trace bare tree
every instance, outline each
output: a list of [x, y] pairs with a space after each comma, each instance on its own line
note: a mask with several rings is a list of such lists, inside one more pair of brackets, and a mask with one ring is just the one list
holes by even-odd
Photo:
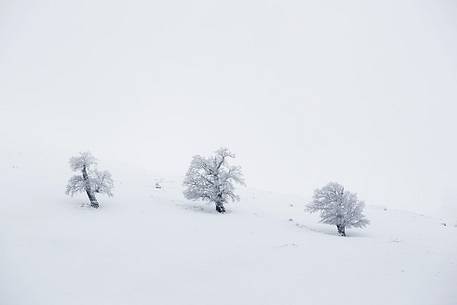
[[320, 212], [321, 222], [327, 224], [336, 225], [339, 235], [346, 236], [345, 228], [355, 227], [362, 228], [369, 224], [369, 222], [362, 213], [365, 205], [363, 201], [359, 201], [356, 194], [346, 191], [342, 185], [332, 182], [320, 189], [315, 190], [312, 202], [305, 207], [309, 213]]
[[186, 175], [183, 183], [186, 188], [183, 195], [188, 199], [193, 200], [203, 200], [215, 203], [217, 212], [224, 213], [225, 209], [224, 204], [228, 201], [239, 201], [239, 197], [235, 192], [234, 182], [244, 186], [244, 181], [242, 175], [240, 166], [232, 166], [228, 164], [228, 158], [235, 158], [235, 155], [230, 152], [227, 148], [221, 148], [215, 152], [215, 155], [210, 157], [203, 157], [199, 155], [194, 156], [189, 169]]
[[72, 196], [76, 193], [81, 192], [86, 192], [90, 202], [90, 206], [98, 209], [99, 205], [95, 195], [97, 193], [104, 193], [112, 197], [112, 189], [114, 184], [111, 175], [108, 171], [98, 171], [96, 168], [97, 164], [97, 160], [92, 156], [90, 152], [82, 152], [79, 156], [73, 157], [69, 161], [71, 169], [76, 172], [80, 172], [81, 174], [74, 175], [69, 180], [66, 190], [66, 194]]

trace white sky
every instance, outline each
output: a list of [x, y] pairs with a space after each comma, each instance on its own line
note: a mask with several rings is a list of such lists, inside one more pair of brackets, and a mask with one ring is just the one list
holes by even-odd
[[237, 162], [242, 165], [249, 186], [311, 196], [313, 189], [329, 181], [340, 181], [369, 203], [422, 211], [437, 211], [457, 214], [457, 140], [457, 1], [292, 1], [209, 1], [18, 1], [0, 0], [0, 135], [3, 149], [33, 155], [35, 151], [45, 152], [53, 163], [53, 156], [68, 157], [78, 151], [91, 150], [99, 159], [117, 161], [171, 175], [184, 174], [193, 154], [205, 154], [225, 145], [238, 155]]

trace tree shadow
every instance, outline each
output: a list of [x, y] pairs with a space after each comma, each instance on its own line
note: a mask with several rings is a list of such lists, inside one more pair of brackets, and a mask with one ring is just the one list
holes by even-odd
[[91, 210], [99, 210], [103, 208], [102, 204], [98, 209], [91, 207], [90, 203], [87, 199], [79, 198], [71, 198], [71, 199], [67, 201], [66, 203], [68, 204], [68, 201], [69, 201], [70, 206], [74, 209]]
[[[214, 204], [210, 203], [202, 203], [184, 202], [180, 202], [175, 204], [178, 207], [185, 210], [189, 210], [198, 213], [219, 215], [222, 213], [217, 212], [214, 206]], [[231, 210], [227, 209], [225, 213], [223, 214], [232, 214]]]
[[[294, 222], [294, 223], [298, 228], [313, 232], [313, 233], [329, 235], [329, 236], [340, 237], [335, 226], [327, 225], [329, 226], [313, 226], [302, 224], [303, 223]], [[350, 229], [346, 229], [346, 237], [366, 238], [370, 236], [363, 232]]]

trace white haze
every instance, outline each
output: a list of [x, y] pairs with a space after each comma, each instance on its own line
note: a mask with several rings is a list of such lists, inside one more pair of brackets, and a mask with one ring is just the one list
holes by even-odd
[[90, 150], [102, 161], [118, 162], [168, 175], [184, 175], [193, 154], [206, 154], [226, 145], [237, 154], [249, 187], [311, 196], [313, 189], [331, 181], [339, 181], [369, 204], [457, 216], [456, 174], [457, 52], [457, 5], [455, 1], [295, 1], [16, 1], [1, 0], [0, 5], [0, 134], [2, 151], [7, 153], [6, 162], [12, 162], [17, 152], [31, 160], [40, 153], [54, 167], [67, 168], [66, 160], [79, 151]]

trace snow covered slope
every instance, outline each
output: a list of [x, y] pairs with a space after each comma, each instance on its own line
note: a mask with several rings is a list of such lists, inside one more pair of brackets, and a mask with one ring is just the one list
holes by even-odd
[[56, 162], [60, 167], [50, 168], [46, 162], [20, 162], [20, 157], [12, 157], [1, 163], [0, 195], [0, 305], [12, 305], [173, 304], [239, 304], [260, 305], [311, 304], [450, 305], [457, 304], [457, 228], [453, 222], [443, 225], [441, 220], [413, 213], [368, 206], [366, 213], [372, 224], [365, 230], [348, 230], [348, 238], [337, 237], [335, 228], [319, 224], [316, 216], [304, 214], [303, 207], [307, 198], [245, 189], [241, 190], [241, 202], [228, 205], [228, 212], [225, 216], [215, 213], [214, 208], [203, 203], [188, 202], [182, 197], [180, 179], [163, 179], [160, 191], [153, 187], [157, 177], [145, 172], [109, 167], [116, 182], [115, 198], [99, 197], [102, 209], [96, 210], [80, 206], [88, 200], [84, 196], [72, 198], [64, 196], [64, 187], [70, 172], [64, 163]]

